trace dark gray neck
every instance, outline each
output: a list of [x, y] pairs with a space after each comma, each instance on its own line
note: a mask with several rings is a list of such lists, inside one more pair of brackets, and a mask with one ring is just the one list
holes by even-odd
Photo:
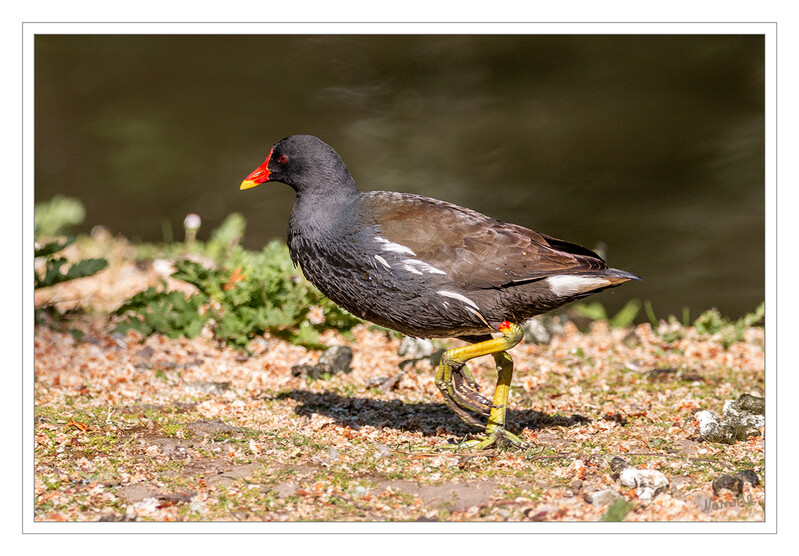
[[334, 186], [328, 182], [318, 184], [312, 189], [307, 187], [297, 191], [297, 195], [290, 218], [290, 229], [307, 232], [314, 231], [328, 236], [336, 234], [336, 228], [351, 218], [355, 204], [362, 194], [350, 177], [349, 183], [339, 183]]

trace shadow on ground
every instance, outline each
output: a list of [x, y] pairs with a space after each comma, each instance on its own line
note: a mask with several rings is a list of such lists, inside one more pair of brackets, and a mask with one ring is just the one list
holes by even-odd
[[[330, 417], [338, 423], [357, 430], [364, 426], [387, 427], [410, 432], [420, 432], [426, 436], [436, 436], [442, 434], [464, 435], [475, 432], [475, 429], [465, 424], [443, 403], [406, 403], [399, 400], [383, 400], [350, 396], [343, 396], [333, 392], [319, 393], [296, 389], [276, 395], [275, 399], [294, 399], [299, 404], [295, 409], [295, 413], [302, 416], [317, 414]], [[590, 422], [590, 419], [578, 414], [569, 416], [549, 415], [533, 410], [519, 410], [509, 409], [507, 416], [508, 429], [515, 432], [528, 428], [540, 429], [555, 426], [568, 426]]]

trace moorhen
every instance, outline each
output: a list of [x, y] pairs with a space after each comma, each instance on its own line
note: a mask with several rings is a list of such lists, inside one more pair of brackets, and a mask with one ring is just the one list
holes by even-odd
[[[265, 161], [244, 180], [240, 189], [247, 189], [268, 181], [284, 182], [295, 190], [296, 198], [289, 221], [288, 244], [292, 260], [323, 294], [358, 317], [414, 337], [458, 337], [472, 344], [445, 351], [434, 379], [447, 405], [466, 423], [482, 428], [486, 434], [461, 444], [479, 449], [505, 442], [524, 447], [526, 443], [505, 429], [505, 413], [514, 364], [507, 351], [522, 340], [521, 322], [572, 301], [640, 277], [607, 266], [604, 260], [591, 250], [439, 200], [406, 193], [359, 190], [343, 161], [331, 147], [312, 135], [294, 135], [275, 143]], [[496, 361], [498, 377], [493, 402], [481, 395], [465, 362], [489, 353]], [[485, 426], [475, 416], [488, 417]]]

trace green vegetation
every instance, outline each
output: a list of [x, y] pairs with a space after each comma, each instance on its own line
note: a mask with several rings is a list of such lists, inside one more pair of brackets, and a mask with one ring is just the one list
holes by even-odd
[[105, 259], [99, 258], [84, 259], [69, 266], [66, 272], [61, 269], [67, 262], [66, 258], [60, 257], [56, 258], [55, 254], [74, 243], [75, 238], [71, 235], [62, 241], [57, 239], [36, 248], [34, 253], [36, 258], [43, 258], [45, 262], [45, 268], [43, 274], [34, 270], [35, 289], [52, 286], [67, 281], [92, 275], [107, 267], [108, 263]]
[[146, 336], [157, 332], [174, 339], [181, 336], [194, 337], [198, 335], [209, 318], [208, 314], [201, 313], [204, 303], [200, 296], [194, 295], [187, 297], [180, 291], [173, 291], [157, 290], [152, 287], [131, 297], [115, 311], [115, 315], [130, 315], [116, 326], [116, 332], [125, 333], [129, 330], [135, 330]]
[[[93, 258], [82, 260], [71, 264], [66, 272], [62, 270], [68, 259], [55, 256], [76, 241], [74, 235], [59, 239], [71, 227], [83, 222], [85, 211], [81, 203], [76, 199], [56, 196], [50, 201], [36, 205], [34, 211], [35, 233], [34, 231], [35, 246], [34, 257], [38, 260], [43, 260], [45, 267], [42, 272], [34, 270], [35, 289], [47, 287], [78, 278], [90, 276], [105, 268], [108, 264], [105, 259]], [[40, 244], [40, 238], [45, 242]]]
[[329, 328], [347, 332], [360, 321], [324, 297], [294, 267], [285, 244], [273, 240], [261, 253], [248, 252], [236, 244], [244, 229], [244, 218], [234, 214], [217, 230], [207, 245], [195, 244], [198, 251], [218, 256], [220, 262], [203, 264], [190, 259], [180, 259], [174, 262], [175, 270], [171, 277], [192, 284], [198, 291], [190, 295], [175, 291], [168, 292], [164, 283], [160, 289], [150, 288], [128, 299], [114, 314], [123, 317], [115, 329], [123, 333], [133, 329], [145, 335], [161, 333], [173, 338], [181, 336], [192, 337], [198, 335], [206, 324], [210, 324], [215, 337], [230, 345], [246, 348], [250, 340], [267, 332], [296, 344], [311, 347], [319, 347], [319, 334]]
[[[688, 308], [683, 308], [681, 321], [671, 314], [665, 322], [670, 325], [675, 325], [668, 331], [660, 333], [664, 340], [671, 343], [685, 336], [685, 328], [693, 326], [699, 334], [708, 336], [719, 335], [721, 343], [726, 350], [733, 344], [744, 339], [746, 329], [763, 323], [765, 314], [765, 303], [763, 302], [753, 311], [734, 321], [723, 317], [716, 308], [705, 311], [691, 324]], [[606, 308], [599, 302], [582, 303], [573, 305], [571, 309], [578, 315], [596, 321], [607, 321], [613, 328], [625, 328], [633, 325], [642, 305], [638, 299], [631, 299], [617, 314], [611, 317], [607, 313]], [[655, 331], [659, 331], [660, 323], [653, 310], [651, 302], [647, 301], [644, 304], [645, 312]]]
[[[704, 312], [694, 321], [693, 326], [701, 336], [716, 336], [725, 350], [735, 343], [743, 340], [746, 329], [762, 323], [765, 315], [765, 304], [761, 303], [755, 310], [734, 321], [725, 318], [714, 308]], [[660, 334], [665, 342], [672, 342], [683, 338], [686, 332], [685, 328], [691, 324], [680, 323], [673, 315], [668, 318], [669, 330]]]
[[[306, 347], [319, 347], [319, 333], [332, 327], [345, 333], [360, 321], [325, 298], [295, 268], [284, 244], [276, 241], [268, 244], [261, 253], [247, 251], [238, 245], [245, 231], [246, 221], [240, 214], [231, 214], [212, 234], [207, 242], [194, 241], [196, 229], [187, 230], [187, 242], [162, 245], [143, 245], [136, 248], [137, 259], [163, 257], [175, 260], [173, 278], [192, 284], [198, 291], [188, 295], [178, 291], [168, 291], [164, 281], [159, 288], [150, 287], [126, 300], [112, 315], [120, 318], [116, 324], [116, 332], [135, 330], [146, 336], [159, 332], [171, 338], [197, 336], [207, 324], [219, 341], [245, 349], [251, 339], [266, 332]], [[35, 272], [35, 288], [42, 288], [94, 274], [108, 266], [106, 258], [87, 258], [70, 264], [59, 253], [75, 242], [75, 237], [58, 238], [53, 237], [84, 221], [85, 211], [79, 200], [56, 196], [52, 200], [37, 205], [35, 211], [37, 244], [35, 254], [39, 263]], [[54, 321], [64, 316], [51, 305], [37, 306], [37, 322], [43, 310], [53, 313]], [[40, 245], [39, 236], [48, 238]]]
[[745, 332], [747, 328], [763, 322], [765, 314], [765, 303], [761, 303], [753, 312], [743, 316], [735, 321], [731, 321], [721, 316], [717, 309], [712, 309], [705, 312], [694, 322], [694, 326], [700, 333], [711, 335], [720, 334], [722, 344], [726, 349], [734, 343], [743, 340]]
[[618, 499], [607, 508], [606, 512], [600, 517], [601, 521], [614, 522], [623, 521], [627, 514], [633, 509], [634, 505], [630, 502], [624, 499]]
[[[65, 271], [68, 260], [59, 254], [76, 241], [75, 236], [55, 237], [71, 227], [82, 222], [85, 215], [84, 208], [78, 200], [57, 196], [48, 202], [35, 206], [34, 256], [36, 265], [34, 269], [34, 288], [38, 289], [53, 286], [68, 281], [93, 275], [109, 266], [105, 258], [88, 258], [71, 263]], [[43, 312], [50, 313], [55, 321], [66, 314], [59, 312], [53, 304], [46, 303], [35, 308], [35, 317], [37, 322], [41, 321]]]
[[597, 321], [607, 321], [613, 328], [625, 328], [632, 325], [641, 308], [641, 302], [637, 299], [632, 299], [617, 313], [612, 317], [608, 316], [607, 312], [604, 306], [599, 301], [576, 304], [572, 306], [572, 310], [579, 315]]

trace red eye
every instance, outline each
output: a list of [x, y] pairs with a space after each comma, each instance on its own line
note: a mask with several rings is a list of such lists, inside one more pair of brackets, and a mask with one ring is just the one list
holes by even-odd
[[284, 164], [288, 161], [288, 157], [285, 155], [280, 155], [278, 159], [278, 161], [283, 164]]

